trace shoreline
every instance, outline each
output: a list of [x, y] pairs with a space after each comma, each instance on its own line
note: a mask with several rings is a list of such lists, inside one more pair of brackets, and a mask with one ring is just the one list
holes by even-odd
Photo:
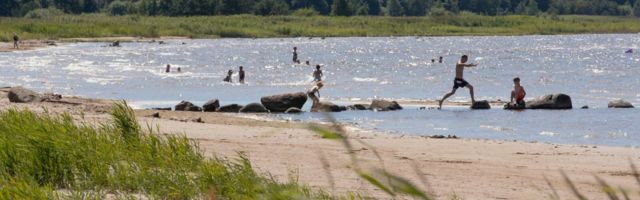
[[[449, 199], [456, 197], [467, 199], [540, 199], [552, 194], [555, 189], [562, 199], [573, 198], [573, 194], [561, 175], [560, 170], [564, 171], [584, 195], [590, 198], [603, 199], [607, 195], [600, 190], [594, 174], [616, 188], [620, 186], [629, 191], [632, 199], [640, 197], [637, 192], [640, 185], [635, 182], [629, 161], [640, 164], [640, 149], [636, 148], [585, 145], [573, 145], [480, 139], [438, 139], [407, 135], [397, 135], [372, 131], [366, 131], [345, 127], [347, 137], [353, 144], [351, 152], [338, 141], [321, 137], [318, 133], [311, 131], [306, 123], [255, 118], [233, 114], [176, 111], [134, 110], [142, 127], [158, 128], [160, 135], [175, 134], [184, 135], [198, 143], [205, 156], [233, 159], [238, 157], [239, 152], [244, 152], [251, 161], [253, 166], [261, 172], [271, 174], [277, 180], [283, 182], [294, 179], [313, 188], [337, 194], [352, 192], [379, 199], [392, 198], [359, 177], [354, 171], [351, 155], [356, 155], [359, 167], [371, 173], [382, 166], [388, 172], [406, 178], [420, 188], [434, 195], [435, 199]], [[67, 112], [78, 122], [97, 124], [110, 119], [108, 108], [114, 100], [94, 99], [64, 96], [59, 102], [10, 103], [4, 93], [0, 96], [0, 110], [27, 107], [37, 112], [61, 113]], [[544, 177], [548, 179], [553, 189], [548, 186]], [[157, 112], [160, 118], [150, 117]]]

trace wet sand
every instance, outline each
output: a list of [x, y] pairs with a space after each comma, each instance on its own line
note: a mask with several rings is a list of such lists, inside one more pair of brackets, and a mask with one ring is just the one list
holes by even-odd
[[[430, 192], [438, 199], [450, 199], [455, 196], [465, 199], [546, 199], [554, 193], [545, 180], [545, 175], [562, 199], [576, 199], [560, 174], [560, 170], [564, 170], [582, 193], [590, 199], [607, 199], [598, 185], [594, 176], [600, 177], [616, 188], [620, 186], [628, 191], [632, 199], [639, 198], [640, 184], [635, 181], [629, 165], [629, 159], [640, 165], [640, 150], [631, 148], [575, 145], [563, 145], [509, 141], [462, 139], [436, 139], [414, 136], [389, 134], [365, 131], [347, 127], [347, 134], [361, 169], [369, 170], [382, 166], [389, 172], [407, 178], [421, 188]], [[297, 122], [275, 121], [265, 119], [259, 115], [141, 110], [137, 110], [136, 114], [142, 126], [159, 127], [162, 133], [181, 134], [198, 141], [207, 156], [236, 158], [239, 152], [244, 152], [260, 172], [272, 174], [279, 181], [286, 181], [292, 178], [310, 186], [339, 194], [350, 191], [378, 199], [392, 199], [388, 195], [372, 186], [356, 175], [349, 151], [338, 141], [322, 138], [314, 132], [308, 129], [308, 125]], [[52, 102], [21, 104], [9, 103], [3, 91], [0, 100], [0, 109], [28, 107], [36, 111], [69, 112], [78, 119], [93, 121], [110, 120], [106, 111], [111, 101], [79, 98], [75, 97], [62, 99], [76, 104]], [[149, 117], [155, 113], [159, 114], [160, 118]], [[377, 158], [375, 151], [379, 154], [382, 162]], [[199, 118], [201, 122], [190, 122]]]

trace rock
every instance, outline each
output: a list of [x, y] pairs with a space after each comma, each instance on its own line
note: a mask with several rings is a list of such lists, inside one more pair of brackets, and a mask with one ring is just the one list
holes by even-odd
[[269, 110], [259, 103], [251, 103], [246, 105], [239, 110], [239, 112], [244, 113], [260, 113], [269, 112]]
[[199, 107], [195, 105], [190, 102], [186, 101], [181, 101], [180, 103], [175, 106], [175, 111], [202, 111], [202, 108]]
[[272, 112], [284, 112], [288, 109], [293, 107], [301, 109], [307, 100], [307, 95], [301, 91], [297, 93], [292, 93], [275, 95], [262, 97], [261, 100], [262, 105]]
[[634, 106], [629, 102], [620, 99], [618, 100], [614, 100], [609, 102], [608, 104], [608, 108], [634, 108]]
[[44, 93], [42, 96], [42, 101], [58, 101], [62, 99], [62, 95], [58, 94], [50, 93]]
[[295, 107], [292, 107], [288, 109], [283, 113], [290, 114], [294, 114], [300, 113], [304, 112], [300, 109]]
[[526, 102], [526, 108], [529, 109], [572, 109], [572, 104], [570, 96], [569, 96], [565, 94], [549, 94], [528, 102]]
[[188, 121], [192, 122], [199, 123], [204, 123], [204, 121], [199, 117], [197, 118], [193, 118]]
[[488, 101], [484, 100], [480, 101], [475, 101], [472, 106], [471, 104], [471, 109], [490, 109], [491, 107]]
[[347, 109], [345, 108], [347, 107], [343, 107], [336, 105], [330, 102], [318, 102], [313, 105], [312, 104], [311, 112], [339, 112], [343, 111], [343, 108]]
[[202, 106], [204, 112], [214, 112], [220, 107], [219, 100], [217, 99], [213, 99], [208, 101]]
[[163, 110], [170, 111], [173, 109], [170, 107], [160, 107], [158, 108], [151, 108], [151, 110]]
[[239, 110], [243, 107], [242, 105], [234, 104], [230, 104], [228, 105], [222, 106], [217, 109], [216, 112], [226, 112], [235, 113], [239, 112]]
[[370, 108], [370, 106], [369, 105], [359, 104], [355, 104], [353, 105], [347, 106], [347, 109], [350, 110], [369, 110]]
[[586, 106], [582, 106], [581, 109], [589, 109], [589, 106], [585, 105]]
[[158, 112], [156, 112], [150, 115], [149, 116], [149, 117], [156, 118], [160, 118], [160, 113]]
[[371, 104], [370, 103], [370, 108], [371, 110], [380, 111], [400, 110], [403, 108], [395, 101], [377, 100], [373, 100]]
[[526, 106], [521, 104], [518, 104], [508, 103], [504, 105], [504, 109], [507, 110], [521, 110], [526, 108]]
[[18, 86], [19, 87], [14, 87], [9, 90], [8, 94], [8, 98], [10, 102], [17, 103], [41, 102], [43, 99], [42, 95], [38, 93], [28, 89]]

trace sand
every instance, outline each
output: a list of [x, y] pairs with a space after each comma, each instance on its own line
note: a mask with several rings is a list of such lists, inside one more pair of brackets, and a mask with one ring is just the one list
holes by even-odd
[[[562, 199], [576, 199], [562, 177], [560, 171], [566, 172], [583, 194], [591, 199], [606, 199], [605, 194], [600, 190], [594, 177], [598, 176], [617, 188], [619, 186], [629, 191], [632, 199], [639, 198], [640, 184], [635, 181], [629, 163], [630, 159], [640, 166], [640, 150], [631, 148], [582, 145], [565, 145], [511, 141], [467, 139], [436, 139], [414, 136], [372, 132], [346, 127], [348, 137], [353, 145], [352, 155], [339, 141], [321, 138], [318, 134], [308, 129], [308, 125], [296, 122], [266, 120], [264, 115], [137, 110], [136, 114], [143, 126], [159, 127], [162, 133], [182, 134], [197, 141], [207, 156], [234, 159], [241, 152], [247, 155], [256, 169], [263, 173], [268, 173], [281, 181], [296, 180], [311, 187], [339, 194], [353, 192], [378, 199], [392, 199], [388, 195], [359, 178], [354, 171], [355, 166], [350, 157], [356, 155], [359, 167], [369, 172], [382, 166], [389, 172], [406, 178], [439, 199], [458, 197], [465, 199], [546, 199], [554, 193], [545, 180], [545, 176]], [[104, 109], [108, 108], [110, 100], [94, 100], [75, 97], [62, 100], [80, 102], [80, 105], [53, 102], [22, 104], [9, 103], [4, 95], [0, 93], [0, 108], [21, 107], [58, 112], [70, 111], [75, 115], [91, 116], [90, 120], [110, 120]], [[148, 117], [155, 113], [159, 114], [160, 118]], [[190, 122], [199, 118], [201, 122]]]

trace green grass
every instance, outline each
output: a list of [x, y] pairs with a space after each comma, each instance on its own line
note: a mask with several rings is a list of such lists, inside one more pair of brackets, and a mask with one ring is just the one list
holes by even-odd
[[300, 37], [373, 36], [436, 36], [459, 35], [509, 35], [554, 34], [611, 33], [640, 33], [639, 18], [629, 17], [587, 16], [496, 16], [484, 16], [465, 13], [457, 16], [427, 17], [338, 17], [316, 16], [305, 17], [299, 16], [271, 16], [267, 17], [247, 15], [225, 16], [171, 17], [129, 16], [107, 16], [99, 14], [53, 16], [40, 19], [20, 18], [0, 18], [0, 41], [10, 41], [12, 32], [16, 32], [24, 39], [49, 39], [124, 36], [142, 36], [147, 37], [170, 36], [182, 36], [196, 38], [234, 37], [247, 38], [282, 37]]
[[190, 140], [183, 136], [167, 135], [160, 135], [154, 132], [152, 128], [142, 128], [136, 121], [132, 110], [125, 103], [115, 104], [112, 113], [113, 122], [97, 125], [78, 124], [68, 115], [37, 114], [28, 110], [11, 109], [6, 111], [0, 111], [0, 199], [102, 199], [110, 195], [119, 198], [129, 198], [140, 195], [155, 199], [210, 199], [214, 197], [218, 199], [332, 199], [336, 198], [321, 191], [314, 191], [293, 181], [286, 183], [277, 182], [265, 174], [260, 174], [255, 171], [246, 157], [241, 154], [236, 160], [226, 160], [215, 158], [205, 158], [195, 141]]

